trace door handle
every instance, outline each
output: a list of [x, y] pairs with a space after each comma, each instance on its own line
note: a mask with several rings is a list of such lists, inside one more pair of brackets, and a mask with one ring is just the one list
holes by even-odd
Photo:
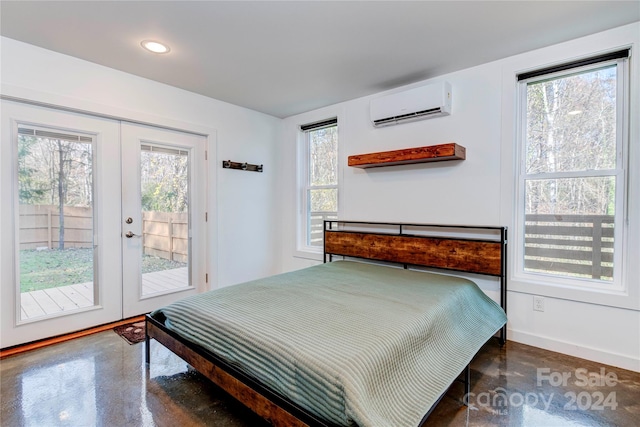
[[137, 237], [141, 237], [141, 235], [134, 234], [132, 231], [129, 231], [124, 235], [128, 238]]

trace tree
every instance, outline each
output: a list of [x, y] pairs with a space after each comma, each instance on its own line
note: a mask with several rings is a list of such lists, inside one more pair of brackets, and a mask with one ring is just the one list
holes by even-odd
[[59, 249], [64, 249], [64, 235], [65, 233], [64, 220], [65, 184], [65, 169], [64, 165], [65, 157], [65, 151], [62, 140], [57, 140], [58, 152], [58, 157], [59, 161], [58, 166], [58, 196], [59, 204], [58, 202], [59, 210]]
[[[616, 78], [614, 66], [597, 70], [529, 84], [527, 90], [527, 116], [526, 173], [531, 174], [616, 169]], [[526, 192], [527, 202], [527, 213], [613, 214], [613, 194], [615, 190], [615, 180], [609, 176], [585, 178], [528, 179]]]
[[143, 150], [141, 154], [141, 194], [142, 209], [146, 211], [173, 212], [187, 212], [189, 203], [188, 198], [188, 158], [187, 153], [163, 151], [149, 151]]
[[21, 204], [35, 204], [50, 203], [58, 206], [59, 228], [59, 249], [64, 249], [65, 237], [65, 224], [64, 209], [65, 205], [82, 206], [92, 206], [93, 198], [93, 165], [92, 144], [61, 138], [49, 138], [21, 135], [18, 139], [18, 170], [19, 200]]
[[333, 186], [336, 188], [325, 188], [311, 189], [310, 200], [311, 211], [316, 212], [337, 212], [338, 208], [337, 203], [338, 163], [338, 129], [336, 125], [331, 127], [315, 130], [310, 133], [309, 145], [309, 162], [310, 174], [309, 179], [312, 187], [319, 186]]
[[36, 168], [34, 163], [29, 161], [32, 156], [32, 150], [37, 142], [36, 138], [29, 136], [20, 135], [18, 139], [18, 182], [19, 204], [37, 204], [42, 203], [46, 197], [47, 189], [47, 183], [41, 179], [38, 173], [38, 168]]

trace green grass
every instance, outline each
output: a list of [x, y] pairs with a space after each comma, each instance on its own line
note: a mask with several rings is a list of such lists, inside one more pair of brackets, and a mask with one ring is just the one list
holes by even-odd
[[[62, 250], [20, 250], [20, 274], [21, 292], [27, 292], [93, 281], [93, 249], [88, 249], [71, 248]], [[142, 272], [147, 273], [183, 267], [187, 264], [167, 260], [154, 256], [144, 255], [142, 262]]]

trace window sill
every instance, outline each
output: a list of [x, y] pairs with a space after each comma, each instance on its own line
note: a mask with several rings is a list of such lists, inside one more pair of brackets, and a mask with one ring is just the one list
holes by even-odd
[[635, 289], [612, 289], [585, 287], [583, 288], [550, 282], [546, 282], [526, 277], [510, 277], [508, 284], [508, 291], [541, 296], [585, 303], [634, 310], [640, 310], [640, 299], [633, 296]]
[[293, 256], [297, 258], [316, 261], [323, 262], [323, 251], [321, 250], [316, 251], [310, 248], [305, 248], [303, 249], [299, 249], [294, 251]]

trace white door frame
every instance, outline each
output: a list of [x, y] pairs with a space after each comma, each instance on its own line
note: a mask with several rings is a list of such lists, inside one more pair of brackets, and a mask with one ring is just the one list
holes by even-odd
[[[0, 205], [0, 282], [5, 283], [15, 283], [16, 261], [13, 244], [16, 232], [14, 220], [15, 214], [12, 183], [14, 170], [14, 149], [7, 150], [4, 141], [13, 141], [5, 138], [5, 132], [11, 132], [13, 128], [4, 118], [5, 105], [73, 115], [78, 118], [105, 120], [111, 122], [126, 122], [152, 126], [169, 130], [176, 130], [205, 137], [205, 155], [211, 165], [217, 164], [217, 131], [212, 128], [155, 116], [125, 109], [120, 107], [99, 105], [86, 101], [61, 95], [28, 90], [3, 83], [0, 98], [3, 105], [2, 132], [2, 149], [0, 149], [0, 200], [12, 200], [11, 205], [5, 202]], [[17, 335], [16, 308], [16, 287], [7, 292], [0, 290], [0, 306], [2, 313], [0, 317], [0, 349], [113, 321], [112, 316], [90, 315], [91, 321], [85, 322], [80, 318], [80, 311], [44, 322], [35, 322], [34, 325], [46, 324], [46, 328], [29, 332], [22, 324]], [[198, 282], [197, 291], [202, 291], [217, 288], [217, 218], [216, 187], [217, 177], [215, 172], [206, 167], [202, 175], [206, 197], [204, 204], [205, 214], [208, 219], [202, 241], [204, 258], [203, 263], [207, 281]], [[122, 214], [120, 197], [110, 200], [104, 200], [103, 203], [119, 209], [121, 213], [101, 218], [103, 229], [108, 226], [119, 230]], [[110, 290], [118, 289], [118, 313], [116, 320], [122, 317], [122, 287], [120, 282]], [[101, 168], [102, 179], [113, 181], [114, 171]], [[107, 161], [112, 164], [119, 164], [121, 153]], [[122, 278], [122, 267], [109, 270]], [[38, 124], [60, 127], [58, 123], [49, 123], [37, 120]], [[86, 312], [103, 313], [102, 309], [91, 309]], [[121, 176], [121, 171], [117, 170], [117, 176]], [[99, 274], [105, 274], [104, 267]], [[78, 129], [77, 125], [69, 129]], [[101, 294], [101, 301], [106, 302]], [[122, 239], [118, 232], [117, 238]]]
[[[119, 122], [107, 119], [86, 116], [2, 100], [2, 115], [0, 194], [1, 206], [0, 245], [1, 260], [0, 275], [1, 317], [0, 348], [15, 345], [119, 320], [122, 310], [120, 236], [109, 230], [119, 230], [119, 221], [121, 200], [119, 180], [113, 181], [114, 174], [120, 174], [120, 148]], [[95, 137], [96, 163], [94, 167], [94, 246], [97, 251], [99, 261], [95, 275], [98, 287], [97, 300], [94, 306], [73, 310], [61, 315], [39, 317], [34, 319], [22, 320], [20, 315], [18, 250], [19, 238], [16, 220], [19, 211], [16, 176], [17, 154], [16, 145], [18, 124], [34, 125], [69, 131], [91, 134]]]

